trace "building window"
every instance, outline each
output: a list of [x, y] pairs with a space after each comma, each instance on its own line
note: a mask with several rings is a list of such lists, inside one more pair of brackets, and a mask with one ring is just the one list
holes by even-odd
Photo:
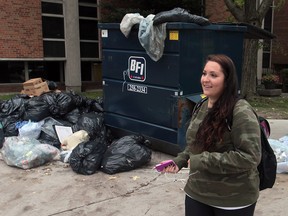
[[57, 58], [61, 57], [61, 58], [65, 57], [65, 37], [64, 24], [63, 5], [62, 1], [49, 2], [43, 1], [42, 2], [42, 21], [43, 37], [44, 57], [47, 58]]
[[81, 60], [92, 60], [90, 61], [100, 60], [99, 51], [99, 40], [98, 35], [99, 37], [98, 24], [98, 12], [97, 1], [95, 0], [91, 1], [85, 0], [79, 1], [79, 17], [80, 39], [80, 50]]
[[63, 15], [63, 5], [58, 3], [57, 5], [57, 3], [43, 2], [42, 3], [42, 13], [45, 14], [45, 13], [50, 14], [59, 14]]
[[93, 63], [89, 62], [83, 62], [82, 60], [81, 65], [81, 80], [84, 81], [91, 81], [92, 79], [91, 72], [92, 68], [91, 70], [91, 64]]
[[98, 22], [95, 20], [87, 20], [81, 19], [79, 20], [80, 24], [80, 40], [94, 40], [95, 42], [98, 41]]
[[97, 7], [80, 6], [79, 6], [79, 16], [82, 17], [88, 17], [97, 18], [98, 16]]
[[46, 40], [43, 41], [45, 57], [55, 58], [60, 57], [65, 57], [65, 41], [56, 41], [50, 40], [52, 41]]
[[60, 61], [48, 61], [44, 62], [44, 69], [47, 74], [47, 79], [51, 81], [60, 82], [64, 82], [64, 62]]
[[81, 57], [84, 58], [98, 58], [99, 56], [99, 50], [98, 43], [96, 42], [82, 42], [80, 43], [80, 47]]
[[40, 77], [46, 80], [57, 82], [62, 82], [63, 72], [63, 62], [55, 61], [48, 61], [42, 62], [28, 62], [28, 66], [29, 78], [35, 78]]
[[21, 83], [25, 81], [25, 65], [23, 61], [22, 62], [20, 61], [0, 61], [1, 75], [0, 79], [0, 83]]
[[45, 61], [47, 62], [39, 61], [33, 61], [29, 62], [25, 61], [4, 61], [0, 63], [1, 72], [0, 83], [22, 83], [26, 81], [25, 77], [28, 77], [28, 79], [36, 78], [40, 77], [47, 80], [58, 82], [62, 82], [63, 80], [63, 71], [64, 66], [63, 62], [59, 61]]
[[96, 4], [97, 2], [97, 0], [79, 0], [79, 3], [87, 3]]
[[99, 40], [98, 35], [99, 37], [98, 26], [98, 13], [97, 0], [79, 0], [79, 17], [80, 39], [80, 45], [81, 67], [81, 77], [82, 81], [94, 81], [93, 68], [95, 61], [100, 60], [99, 45]]
[[43, 16], [42, 18], [43, 32], [43, 38], [52, 38], [54, 39], [59, 38], [64, 39], [64, 20], [63, 18], [53, 17], [48, 17]]

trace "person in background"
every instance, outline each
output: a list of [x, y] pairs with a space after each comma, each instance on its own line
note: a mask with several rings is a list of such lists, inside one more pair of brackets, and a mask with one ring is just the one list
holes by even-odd
[[[259, 176], [257, 167], [260, 162], [261, 156], [260, 130], [257, 118], [250, 104], [245, 99], [238, 99], [238, 83], [236, 71], [234, 63], [228, 56], [222, 54], [208, 55], [201, 79], [201, 83], [204, 95], [208, 98], [201, 106], [198, 111], [193, 114], [186, 133], [186, 148], [173, 159], [176, 165], [166, 167], [163, 172], [176, 173], [183, 167], [190, 167], [189, 177], [184, 189], [186, 193], [185, 202], [185, 216], [253, 216], [257, 200], [259, 196]], [[227, 118], [233, 115], [233, 123], [230, 129], [227, 123]]]

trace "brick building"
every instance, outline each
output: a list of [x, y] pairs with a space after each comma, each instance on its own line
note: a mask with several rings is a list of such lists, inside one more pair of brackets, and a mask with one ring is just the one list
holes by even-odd
[[278, 8], [274, 8], [273, 27], [273, 33], [278, 37], [271, 43], [273, 44], [272, 51], [272, 61], [271, 59], [272, 64], [276, 66], [276, 68], [288, 68], [288, 18], [287, 14], [288, 8], [288, 1], [286, 1], [284, 5]]
[[102, 82], [99, 77], [100, 65], [100, 57], [97, 25], [99, 17], [99, 11], [97, 0], [27, 0], [24, 2], [21, 0], [12, 0], [8, 1], [0, 0], [0, 69], [1, 73], [0, 80], [0, 92], [12, 91], [17, 92], [21, 90], [23, 82], [31, 78], [40, 77], [44, 79], [57, 82], [60, 87], [68, 89], [79, 90], [84, 90], [91, 86], [94, 88]]

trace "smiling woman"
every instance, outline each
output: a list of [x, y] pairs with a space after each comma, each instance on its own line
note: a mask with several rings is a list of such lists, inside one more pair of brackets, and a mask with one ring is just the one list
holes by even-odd
[[225, 77], [223, 71], [221, 67], [217, 62], [213, 61], [208, 61], [206, 64], [202, 74], [201, 81], [203, 92], [203, 94], [207, 96], [209, 98], [208, 107], [212, 109], [213, 104], [215, 103], [222, 94], [224, 90], [224, 81]]
[[[186, 215], [204, 215], [208, 216], [223, 215], [230, 216], [241, 215], [252, 216], [259, 196], [259, 178], [257, 168], [260, 161], [261, 152], [260, 139], [260, 130], [258, 120], [250, 104], [246, 100], [238, 98], [238, 82], [236, 70], [233, 62], [231, 58], [222, 54], [214, 54], [207, 57], [201, 78], [201, 82], [203, 93], [207, 96], [207, 100], [202, 103], [197, 112], [193, 112], [186, 133], [186, 148], [173, 159], [175, 165], [164, 168], [163, 172], [173, 173], [177, 173], [184, 167], [189, 167], [190, 173], [189, 177], [184, 189], [186, 193], [185, 202], [185, 211]], [[233, 123], [231, 127], [226, 127], [229, 120]], [[161, 164], [168, 161], [161, 161]]]

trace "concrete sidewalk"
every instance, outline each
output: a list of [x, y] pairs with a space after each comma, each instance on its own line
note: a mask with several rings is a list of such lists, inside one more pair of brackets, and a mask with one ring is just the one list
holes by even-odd
[[[68, 166], [59, 161], [43, 166], [29, 170], [24, 170], [7, 166], [4, 161], [0, 161], [0, 189], [1, 193], [0, 202], [0, 215], [11, 216], [19, 215], [36, 216], [49, 216], [53, 215], [66, 216], [83, 215], [90, 216], [151, 216], [184, 215], [184, 194], [183, 190], [189, 171], [185, 169], [176, 174], [160, 174], [153, 170], [154, 165], [163, 160], [170, 158], [172, 156], [158, 152], [153, 152], [151, 162], [143, 168], [114, 175], [110, 175], [100, 172], [87, 176], [77, 174]], [[278, 174], [274, 189], [267, 189], [261, 192], [260, 198], [256, 207], [256, 211], [255, 216], [286, 216], [288, 212], [288, 174]], [[271, 138], [278, 139], [283, 136], [288, 134], [288, 120], [269, 120], [272, 130]]]

